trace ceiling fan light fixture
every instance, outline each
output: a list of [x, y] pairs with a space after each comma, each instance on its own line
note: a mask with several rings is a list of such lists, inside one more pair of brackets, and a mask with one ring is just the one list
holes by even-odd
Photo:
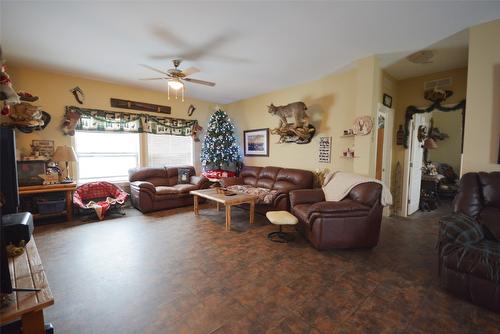
[[168, 87], [174, 90], [179, 90], [183, 88], [184, 86], [184, 84], [177, 78], [175, 78], [168, 81]]
[[184, 94], [185, 86], [183, 82], [178, 78], [173, 78], [167, 81], [167, 92], [168, 100], [170, 100], [170, 91], [171, 87], [174, 91], [175, 93], [175, 97], [177, 100], [179, 91], [181, 92], [182, 103], [183, 101], [184, 103]]

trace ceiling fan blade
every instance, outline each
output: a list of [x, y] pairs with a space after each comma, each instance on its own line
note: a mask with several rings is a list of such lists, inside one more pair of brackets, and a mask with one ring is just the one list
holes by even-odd
[[165, 75], [168, 75], [168, 73], [158, 69], [145, 64], [138, 64], [141, 66], [146, 68], [157, 72]]
[[182, 70], [182, 73], [186, 76], [192, 75], [192, 74], [200, 72], [200, 70], [198, 68], [194, 67], [190, 67], [184, 70]]
[[162, 77], [158, 78], [141, 78], [138, 80], [158, 80], [169, 79], [167, 78]]
[[173, 45], [180, 48], [187, 48], [191, 47], [190, 45], [170, 31], [165, 28], [160, 26], [155, 26], [157, 27], [153, 27], [152, 31], [154, 35], [165, 42], [165, 43]]
[[183, 78], [185, 81], [193, 83], [200, 84], [213, 87], [214, 85], [215, 87], [216, 83], [207, 81], [200, 80], [196, 79], [188, 78]]
[[151, 53], [148, 57], [153, 60], [170, 60], [175, 59], [192, 60], [194, 59], [191, 59], [185, 58], [185, 54], [180, 53], [178, 54], [168, 54], [164, 53], [166, 54], [159, 54], [151, 55]]

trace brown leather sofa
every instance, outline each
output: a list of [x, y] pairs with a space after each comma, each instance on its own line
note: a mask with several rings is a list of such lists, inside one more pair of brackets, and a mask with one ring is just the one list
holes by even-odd
[[[133, 206], [144, 213], [148, 212], [185, 206], [193, 204], [193, 197], [188, 193], [193, 190], [207, 188], [209, 184], [209, 180], [202, 176], [195, 176], [195, 169], [190, 166], [181, 166], [177, 167], [151, 168], [149, 167], [129, 169], [129, 177], [131, 192], [131, 201]], [[178, 168], [186, 168], [190, 169], [190, 184], [178, 184]]]
[[336, 202], [326, 200], [322, 189], [300, 190], [290, 192], [291, 211], [299, 220], [298, 229], [311, 243], [316, 249], [325, 250], [339, 248], [371, 248], [378, 244], [383, 208], [380, 201], [382, 189], [382, 185], [372, 182], [356, 185], [343, 200]]
[[[248, 185], [248, 186], [275, 190], [277, 193], [272, 202], [268, 204], [256, 203], [255, 208], [256, 212], [264, 214], [268, 211], [275, 210], [280, 210], [289, 211], [289, 192], [298, 189], [309, 189], [313, 187], [313, 173], [309, 171], [297, 169], [274, 167], [266, 167], [244, 166], [241, 171], [239, 177], [227, 178], [221, 180], [221, 185], [224, 187], [235, 185]], [[249, 205], [242, 205], [246, 209]]]
[[439, 272], [442, 285], [449, 291], [478, 305], [500, 312], [500, 172], [482, 173], [467, 173], [461, 178], [459, 191], [454, 200], [453, 208], [454, 214], [441, 219], [439, 231]]

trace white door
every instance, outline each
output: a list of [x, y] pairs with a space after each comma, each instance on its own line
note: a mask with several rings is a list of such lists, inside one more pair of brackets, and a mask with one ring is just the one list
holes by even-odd
[[[392, 154], [392, 142], [394, 115], [394, 110], [380, 104], [379, 105], [377, 116], [377, 129], [383, 128], [383, 141], [382, 152], [377, 151], [377, 155], [382, 153], [381, 166], [381, 176], [380, 180], [388, 187], [390, 188], [391, 184], [391, 176]], [[377, 131], [377, 138], [376, 143], [379, 140], [378, 135], [381, 131]]]
[[[375, 142], [377, 143], [376, 150], [376, 156], [375, 162], [376, 164], [375, 171], [376, 178], [381, 180], [390, 190], [391, 186], [391, 176], [392, 154], [392, 143], [394, 115], [394, 110], [380, 104], [379, 103], [377, 114], [377, 125], [376, 138]], [[383, 212], [384, 216], [390, 216], [390, 211], [389, 207], [385, 207]]]
[[382, 180], [386, 186], [390, 189], [391, 185], [391, 177], [392, 155], [392, 139], [393, 133], [394, 113], [392, 109], [386, 108], [384, 115], [385, 121], [384, 141], [383, 148], [382, 174]]
[[419, 208], [420, 195], [422, 171], [423, 159], [423, 143], [418, 141], [418, 130], [420, 126], [427, 126], [430, 119], [428, 114], [415, 114], [411, 122], [410, 127], [411, 130], [409, 138], [411, 141], [409, 146], [410, 150], [409, 171], [408, 199], [407, 214], [410, 215], [417, 211]]

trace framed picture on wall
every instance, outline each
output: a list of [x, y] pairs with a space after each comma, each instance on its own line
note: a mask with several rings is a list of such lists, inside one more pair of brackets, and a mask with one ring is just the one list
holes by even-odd
[[330, 163], [331, 161], [331, 147], [332, 137], [320, 137], [319, 146], [319, 162], [322, 163]]
[[244, 132], [244, 156], [269, 156], [269, 128], [264, 129], [246, 130]]
[[392, 106], [392, 96], [389, 95], [384, 93], [383, 96], [383, 105], [389, 108], [393, 107]]
[[32, 146], [31, 144], [32, 150], [34, 153], [38, 152], [39, 156], [44, 157], [51, 158], [54, 153], [54, 141], [52, 140], [32, 140]]

